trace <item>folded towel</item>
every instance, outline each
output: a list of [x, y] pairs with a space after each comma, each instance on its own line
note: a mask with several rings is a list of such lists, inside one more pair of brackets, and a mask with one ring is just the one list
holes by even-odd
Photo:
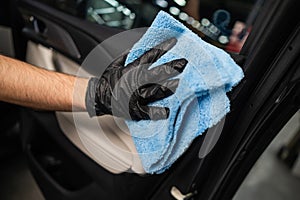
[[203, 133], [206, 129], [211, 127], [223, 118], [229, 110], [230, 102], [226, 95], [243, 77], [243, 72], [239, 66], [235, 63], [227, 53], [220, 49], [205, 42], [181, 23], [161, 10], [153, 22], [151, 26], [139, 41], [132, 48], [127, 58], [126, 63], [127, 64], [135, 60], [148, 50], [162, 42], [175, 36], [178, 40], [175, 46], [158, 60], [151, 67], [179, 58], [186, 58], [188, 63], [184, 71], [178, 77], [180, 81], [175, 93], [169, 97], [159, 101], [152, 103], [152, 105], [170, 108], [170, 114], [168, 119], [155, 121], [150, 120], [134, 121], [126, 121], [145, 170], [148, 173], [162, 173], [172, 165], [184, 152], [195, 138]]

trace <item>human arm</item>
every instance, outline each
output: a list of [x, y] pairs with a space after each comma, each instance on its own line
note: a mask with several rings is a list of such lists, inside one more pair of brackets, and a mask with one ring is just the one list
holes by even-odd
[[109, 65], [103, 74], [98, 78], [87, 79], [42, 69], [23, 62], [6, 57], [0, 55], [0, 101], [4, 101], [36, 109], [63, 111], [76, 111], [87, 110], [90, 116], [98, 116], [107, 114], [128, 119], [138, 120], [145, 119], [153, 119], [155, 120], [167, 118], [169, 113], [169, 108], [148, 106], [148, 104], [167, 97], [173, 94], [179, 83], [179, 79], [171, 79], [183, 71], [187, 63], [186, 59], [180, 59], [174, 60], [151, 69], [148, 68], [176, 44], [177, 40], [173, 38], [162, 43], [151, 49], [133, 62], [125, 66], [125, 61], [128, 53], [124, 54]]
[[[0, 55], [0, 101], [3, 101], [37, 109], [46, 110], [68, 111], [72, 111], [72, 109], [85, 110], [85, 96], [88, 80], [88, 79], [81, 78], [56, 72], [45, 70], [17, 60]], [[73, 93], [75, 82], [78, 85], [75, 98], [73, 103]]]

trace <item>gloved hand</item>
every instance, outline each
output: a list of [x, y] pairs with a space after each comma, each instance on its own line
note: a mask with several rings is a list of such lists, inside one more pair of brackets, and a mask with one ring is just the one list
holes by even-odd
[[136, 60], [124, 67], [124, 65], [128, 52], [124, 54], [111, 63], [99, 79], [97, 78], [91, 78], [88, 85], [86, 97], [86, 107], [90, 116], [109, 114], [126, 119], [138, 120], [147, 119], [157, 120], [167, 118], [169, 114], [169, 109], [165, 107], [148, 106], [149, 103], [165, 98], [173, 94], [177, 87], [180, 79], [170, 79], [183, 71], [187, 63], [187, 59], [177, 59], [153, 68], [149, 70], [148, 68], [176, 44], [177, 40], [172, 38], [156, 46], [148, 51]]

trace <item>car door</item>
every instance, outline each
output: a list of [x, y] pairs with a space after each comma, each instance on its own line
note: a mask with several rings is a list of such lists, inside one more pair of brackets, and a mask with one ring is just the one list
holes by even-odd
[[[100, 198], [118, 198], [124, 194], [113, 192], [117, 189], [114, 185], [115, 178], [120, 179], [125, 175], [116, 177], [115, 173], [119, 174], [129, 170], [130, 164], [136, 159], [131, 157], [127, 159], [122, 157], [115, 159], [111, 154], [123, 154], [119, 147], [125, 148], [126, 152], [132, 149], [126, 145], [131, 142], [131, 138], [125, 135], [121, 139], [114, 134], [99, 136], [96, 145], [96, 158], [91, 149], [87, 149], [83, 144], [84, 140], [78, 136], [74, 120], [81, 121], [83, 126], [87, 127], [89, 135], [102, 135], [96, 125], [90, 123], [90, 119], [86, 113], [78, 113], [75, 120], [73, 113], [54, 112], [50, 113], [32, 112], [26, 109], [23, 113], [23, 146], [28, 156], [31, 170], [46, 198], [53, 199], [61, 198], [65, 199]], [[134, 27], [137, 22], [141, 25], [140, 19], [135, 20], [135, 15], [127, 6], [116, 1], [29, 1], [25, 0], [18, 3], [19, 10], [24, 20], [24, 26], [21, 33], [27, 38], [26, 61], [34, 65], [48, 69], [75, 75], [80, 71], [92, 76], [96, 68], [106, 67], [109, 63], [102, 59], [98, 66], [85, 67], [81, 65], [90, 52], [99, 44], [109, 37], [127, 29]], [[140, 29], [130, 33], [129, 39], [116, 38], [108, 44], [108, 48], [102, 46], [95, 49], [100, 49], [100, 53], [95, 51], [101, 56], [110, 60], [124, 50], [124, 45], [134, 44], [145, 29]], [[116, 133], [115, 126], [110, 117], [105, 117], [100, 120], [102, 128], [109, 133]], [[108, 160], [115, 168], [110, 167], [100, 162]], [[97, 12], [105, 12], [104, 21], [98, 16]], [[131, 180], [140, 182], [141, 177], [136, 176]], [[141, 185], [146, 186], [150, 181], [143, 180]], [[142, 195], [142, 189], [135, 194]], [[116, 144], [110, 145], [110, 141], [119, 145], [115, 148]], [[116, 12], [109, 13], [112, 7]], [[129, 178], [125, 176], [124, 183]], [[97, 176], [96, 181], [91, 177]], [[135, 170], [139, 167], [132, 166]], [[130, 191], [129, 196], [134, 195]], [[109, 141], [105, 138], [109, 136]]]
[[249, 36], [239, 55], [244, 57], [246, 62], [242, 65], [245, 73], [245, 78], [242, 82], [231, 94], [231, 113], [226, 117], [226, 121], [220, 138], [217, 144], [209, 155], [204, 159], [199, 160], [199, 169], [208, 173], [199, 173], [196, 177], [197, 181], [193, 183], [199, 187], [205, 185], [204, 189], [198, 191], [197, 199], [231, 199], [247, 174], [255, 162], [289, 119], [296, 113], [299, 108], [299, 94], [300, 90], [299, 83], [299, 15], [296, 13], [299, 8], [299, 3], [295, 1], [265, 1]]
[[[68, 122], [67, 114], [35, 112], [26, 110], [23, 114], [23, 145], [27, 153], [32, 172], [47, 199], [172, 199], [171, 189], [175, 187], [177, 191], [195, 199], [230, 199], [245, 176], [257, 158], [283, 125], [299, 107], [299, 17], [297, 13], [300, 4], [293, 0], [281, 1], [266, 1], [263, 5], [247, 41], [239, 54], [232, 54], [233, 58], [240, 64], [245, 72], [246, 77], [239, 86], [232, 91], [230, 95], [232, 111], [225, 120], [216, 144], [210, 153], [205, 157], [198, 156], [202, 144], [205, 140], [206, 134], [196, 139], [188, 150], [170, 170], [160, 175], [154, 175], [140, 176], [130, 173], [113, 174], [102, 167], [76, 142], [76, 138], [66, 134], [62, 125], [64, 118]], [[94, 48], [101, 42], [127, 28], [133, 28], [137, 22], [148, 21], [138, 17], [136, 21], [115, 27], [109, 27], [105, 22], [101, 25], [89, 21], [86, 15], [89, 7], [88, 1], [21, 0], [18, 6], [26, 24], [22, 31], [28, 40], [27, 53], [27, 61], [39, 66], [68, 73], [76, 73], [81, 64], [90, 52]]]

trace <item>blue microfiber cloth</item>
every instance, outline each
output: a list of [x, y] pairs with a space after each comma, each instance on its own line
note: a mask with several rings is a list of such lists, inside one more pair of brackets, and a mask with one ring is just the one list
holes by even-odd
[[127, 58], [126, 63], [127, 64], [132, 62], [148, 50], [162, 42], [173, 37], [177, 38], [177, 44], [150, 67], [154, 67], [172, 60], [180, 58], [186, 58], [188, 63], [184, 71], [178, 77], [180, 81], [175, 93], [169, 97], [151, 104], [153, 105], [170, 108], [170, 114], [168, 119], [155, 121], [150, 120], [134, 121], [126, 121], [138, 152], [144, 168], [147, 173], [162, 173], [172, 165], [184, 152], [195, 138], [214, 125], [224, 117], [229, 111], [230, 102], [225, 93], [230, 91], [233, 86], [237, 85], [244, 75], [241, 69], [231, 58], [227, 53], [220, 49], [205, 42], [181, 23], [161, 10], [153, 22], [151, 26], [139, 41], [132, 48]]

